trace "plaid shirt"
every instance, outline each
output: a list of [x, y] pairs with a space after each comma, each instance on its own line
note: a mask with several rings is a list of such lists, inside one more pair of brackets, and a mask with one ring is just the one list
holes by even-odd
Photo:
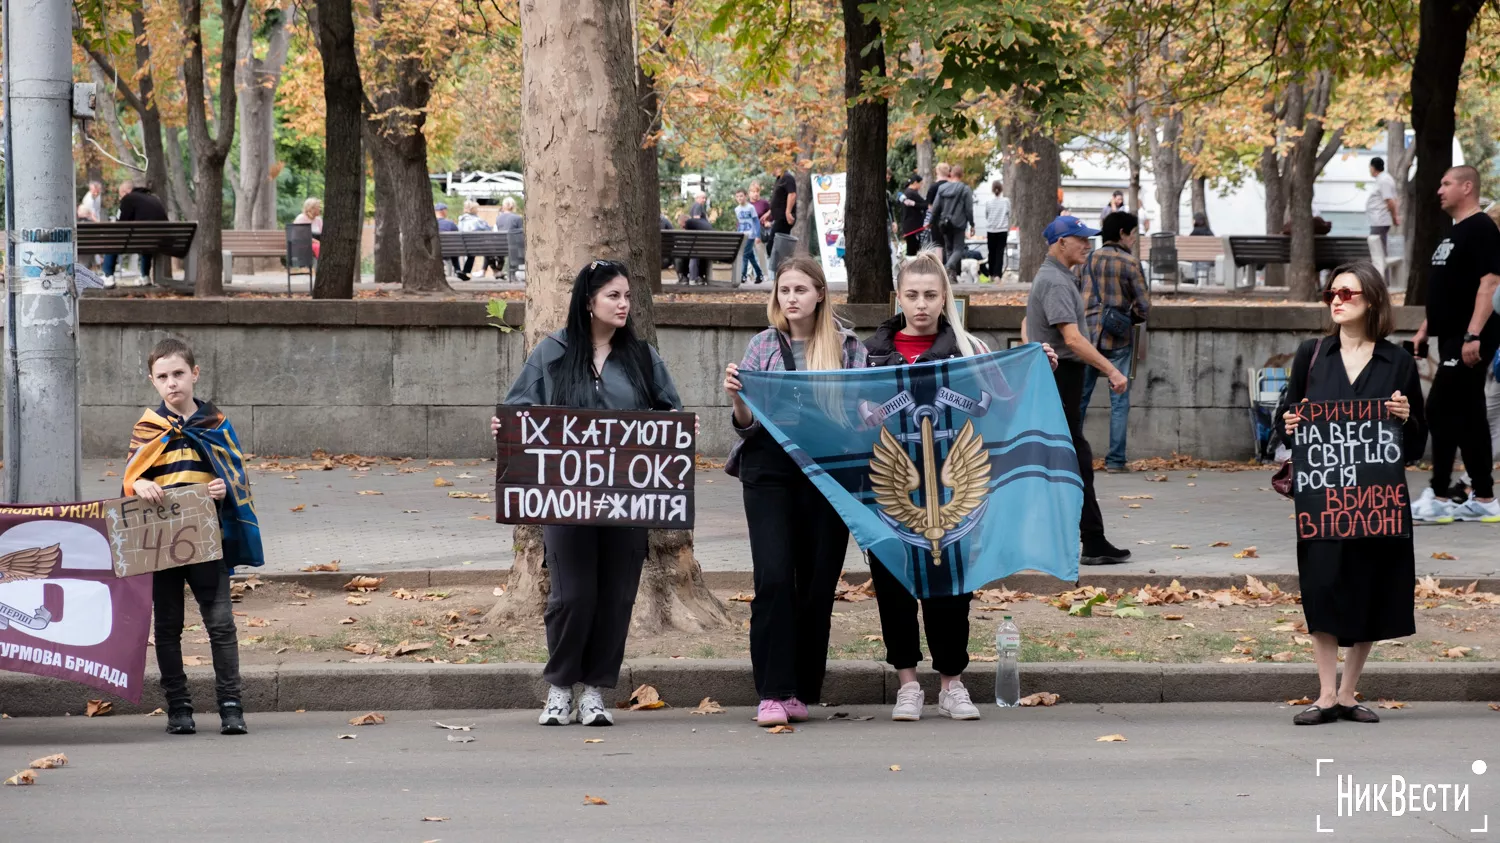
[[[1146, 321], [1149, 309], [1149, 287], [1138, 261], [1131, 253], [1118, 243], [1108, 243], [1091, 254], [1079, 271], [1080, 289], [1086, 304], [1085, 314], [1090, 341], [1103, 352], [1130, 346], [1130, 337], [1120, 338], [1103, 334], [1101, 326], [1103, 307], [1107, 305], [1127, 313], [1137, 323]], [[1097, 278], [1098, 294], [1094, 293], [1094, 285]]]
[[[786, 371], [787, 367], [782, 357], [777, 328], [768, 328], [752, 338], [739, 365], [739, 371]], [[867, 349], [852, 331], [841, 330], [843, 346], [843, 369], [866, 368]], [[731, 414], [732, 426], [743, 439], [747, 439], [760, 429], [760, 421], [753, 419], [749, 427], [742, 428], [733, 422]], [[737, 442], [732, 450], [738, 451], [739, 446]]]

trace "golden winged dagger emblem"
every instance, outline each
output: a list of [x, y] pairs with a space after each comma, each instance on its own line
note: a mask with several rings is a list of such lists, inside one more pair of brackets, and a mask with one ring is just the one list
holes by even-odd
[[43, 548], [30, 548], [10, 553], [0, 557], [0, 584], [29, 579], [46, 578], [60, 559], [61, 553], [59, 544]]
[[[939, 477], [931, 418], [923, 418], [921, 437], [924, 472], [920, 472], [900, 442], [883, 426], [870, 465], [870, 477], [877, 501], [889, 516], [929, 541], [934, 564], [941, 564], [941, 542], [945, 533], [955, 527], [984, 501], [990, 477], [990, 462], [981, 437], [975, 432], [972, 420], [966, 421], [950, 447]], [[939, 481], [952, 492], [949, 502], [942, 504]], [[923, 506], [913, 503], [912, 492], [922, 489]]]

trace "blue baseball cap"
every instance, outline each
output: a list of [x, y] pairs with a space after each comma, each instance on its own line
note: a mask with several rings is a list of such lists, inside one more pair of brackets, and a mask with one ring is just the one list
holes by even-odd
[[1075, 216], [1065, 215], [1057, 218], [1046, 227], [1044, 235], [1048, 244], [1052, 245], [1064, 237], [1073, 236], [1087, 238], [1100, 234], [1099, 230], [1090, 228]]

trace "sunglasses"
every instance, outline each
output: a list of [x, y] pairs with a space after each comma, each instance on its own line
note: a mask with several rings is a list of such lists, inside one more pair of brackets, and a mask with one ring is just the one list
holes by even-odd
[[1347, 303], [1355, 297], [1363, 295], [1361, 291], [1344, 288], [1325, 290], [1321, 296], [1325, 304], [1332, 304], [1336, 297], [1341, 302]]

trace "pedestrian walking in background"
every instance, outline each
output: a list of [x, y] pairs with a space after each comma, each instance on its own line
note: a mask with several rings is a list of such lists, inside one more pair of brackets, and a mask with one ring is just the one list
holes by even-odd
[[1071, 215], [1058, 216], [1043, 232], [1050, 246], [1045, 260], [1031, 284], [1022, 331], [1022, 340], [1042, 342], [1054, 347], [1059, 358], [1054, 375], [1077, 457], [1079, 473], [1083, 486], [1083, 504], [1080, 519], [1081, 552], [1080, 565], [1103, 565], [1127, 562], [1131, 552], [1114, 546], [1107, 540], [1094, 486], [1093, 454], [1082, 428], [1081, 406], [1085, 366], [1094, 366], [1107, 376], [1111, 391], [1119, 394], [1128, 388], [1128, 378], [1095, 348], [1082, 331], [1087, 325], [1084, 303], [1074, 268], [1083, 264], [1090, 247], [1090, 238], [1100, 233]]
[[972, 191], [967, 184], [963, 182], [964, 170], [961, 164], [953, 164], [949, 172], [949, 180], [939, 187], [931, 209], [932, 226], [943, 245], [943, 253], [950, 280], [956, 279], [961, 269], [962, 254], [966, 238], [973, 235], [975, 219], [973, 210], [974, 198]]
[[748, 186], [748, 199], [754, 210], [759, 223], [760, 235], [754, 244], [758, 263], [769, 272], [774, 272], [769, 263], [769, 256], [768, 245], [771, 235], [768, 219], [770, 203], [762, 197], [762, 190], [758, 180], [751, 180]]
[[908, 257], [914, 256], [921, 250], [926, 216], [929, 205], [922, 192], [922, 177], [918, 174], [912, 174], [901, 194], [902, 213], [900, 219], [901, 236], [906, 245], [906, 253]]
[[[1380, 718], [1356, 699], [1357, 684], [1373, 643], [1415, 634], [1412, 582], [1416, 579], [1413, 537], [1403, 537], [1298, 540], [1298, 571], [1306, 626], [1312, 638], [1321, 692], [1313, 705], [1293, 717], [1297, 725], [1313, 725], [1344, 719], [1373, 723]], [[1367, 261], [1337, 267], [1322, 289], [1334, 330], [1330, 335], [1302, 343], [1295, 355], [1281, 413], [1286, 434], [1294, 436], [1299, 419], [1289, 408], [1300, 401], [1366, 400], [1385, 399], [1391, 415], [1403, 422], [1405, 459], [1418, 459], [1424, 448], [1422, 393], [1414, 357], [1385, 339], [1394, 327], [1389, 295], [1383, 276]], [[1336, 683], [1339, 647], [1345, 647], [1342, 682]]]
[[757, 724], [771, 726], [808, 720], [808, 704], [820, 702], [831, 629], [831, 612], [850, 534], [834, 507], [754, 416], [741, 397], [740, 371], [823, 371], [865, 367], [865, 345], [836, 322], [820, 262], [801, 255], [782, 262], [766, 310], [771, 327], [753, 337], [740, 364], [727, 365], [723, 387], [733, 403], [732, 425], [741, 438], [732, 449], [725, 471], [740, 479], [749, 534], [754, 583], [750, 628], [750, 652], [759, 701]]
[[1006, 249], [1010, 227], [1011, 204], [1009, 199], [1003, 195], [1003, 184], [998, 178], [991, 183], [992, 196], [986, 202], [984, 208], [984, 225], [986, 234], [988, 255], [987, 266], [981, 268], [981, 272], [998, 282], [1004, 272]]
[[[1442, 206], [1455, 223], [1431, 256], [1426, 318], [1413, 339], [1419, 346], [1431, 336], [1437, 340], [1439, 362], [1427, 399], [1433, 466], [1430, 486], [1413, 505], [1413, 519], [1426, 522], [1477, 521], [1500, 524], [1500, 503], [1494, 499], [1491, 439], [1484, 393], [1485, 372], [1500, 346], [1500, 316], [1495, 315], [1493, 298], [1500, 287], [1500, 227], [1479, 209], [1480, 179], [1473, 167], [1452, 167], [1443, 177], [1438, 191]], [[1460, 451], [1472, 486], [1466, 500], [1458, 501], [1451, 483], [1455, 457]]]
[[[538, 723], [558, 726], [572, 722], [572, 685], [583, 684], [577, 714], [579, 723], [591, 726], [612, 726], [612, 716], [604, 705], [600, 689], [617, 686], [642, 567], [648, 551], [647, 530], [639, 527], [543, 526], [544, 559], [550, 575], [550, 590], [544, 615], [549, 656], [542, 676], [551, 686]], [[565, 329], [555, 332], [537, 344], [505, 398], [504, 404], [623, 410], [681, 410], [681, 402], [669, 372], [654, 348], [637, 338], [631, 326], [631, 299], [628, 268], [620, 262], [597, 260], [584, 267], [575, 277]], [[498, 437], [501, 419], [491, 418], [491, 434]]]
[[[1088, 335], [1095, 348], [1127, 378], [1126, 390], [1110, 394], [1109, 448], [1105, 460], [1107, 472], [1125, 472], [1130, 395], [1129, 379], [1134, 357], [1134, 325], [1146, 322], [1149, 311], [1149, 284], [1135, 255], [1138, 243], [1137, 218], [1128, 212], [1115, 212], [1106, 217], [1101, 233], [1102, 247], [1090, 254], [1080, 271], [1081, 291], [1084, 296]], [[1080, 422], [1084, 422], [1100, 370], [1090, 367], [1085, 371], [1080, 409]]]
[[743, 260], [745, 267], [741, 278], [735, 279], [736, 283], [742, 283], [748, 278], [749, 270], [753, 269], [756, 284], [764, 283], [765, 275], [756, 253], [756, 245], [760, 240], [762, 233], [762, 227], [754, 206], [749, 202], [747, 191], [741, 190], [735, 193], [736, 204], [735, 211], [737, 230], [749, 236], [744, 251]]
[[1369, 170], [1373, 180], [1369, 187], [1366, 199], [1366, 212], [1370, 233], [1379, 236], [1383, 252], [1389, 255], [1388, 236], [1392, 226], [1400, 226], [1397, 202], [1397, 189], [1393, 177], [1385, 171], [1385, 161], [1378, 156], [1371, 159]]
[[777, 234], [790, 236], [796, 220], [797, 186], [796, 177], [790, 169], [786, 169], [776, 180], [767, 216], [763, 219], [763, 223], [769, 224], [771, 232], [770, 244], [771, 254], [769, 269], [773, 276], [778, 275], [780, 262], [775, 241]]
[[1110, 201], [1101, 209], [1100, 216], [1100, 222], [1102, 227], [1103, 222], [1110, 214], [1125, 211], [1125, 199], [1123, 191], [1115, 190], [1112, 194]]

